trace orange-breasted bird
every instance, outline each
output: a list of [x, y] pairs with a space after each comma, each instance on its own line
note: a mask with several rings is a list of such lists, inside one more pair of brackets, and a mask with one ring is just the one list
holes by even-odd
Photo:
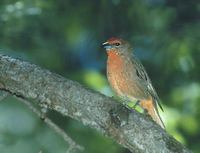
[[106, 50], [107, 54], [107, 77], [110, 84], [112, 88], [116, 93], [119, 97], [121, 97], [124, 101], [128, 102], [137, 100], [137, 104], [139, 104], [152, 118], [155, 121], [163, 128], [165, 128], [164, 124], [159, 114], [157, 105], [159, 105], [162, 110], [163, 110], [159, 102], [160, 102], [159, 98], [157, 94], [145, 69], [141, 63], [132, 53], [132, 49], [131, 45], [127, 42], [119, 38], [113, 38], [115, 37], [108, 39], [104, 44], [103, 42], [103, 46]]

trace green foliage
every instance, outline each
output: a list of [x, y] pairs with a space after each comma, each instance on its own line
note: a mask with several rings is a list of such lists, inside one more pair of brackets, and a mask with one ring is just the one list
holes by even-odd
[[[106, 64], [106, 52], [98, 46], [110, 36], [120, 36], [133, 44], [135, 53], [142, 61], [147, 70], [152, 81], [162, 101], [165, 110], [161, 114], [167, 127], [167, 131], [187, 146], [196, 153], [200, 152], [200, 124], [199, 120], [200, 116], [200, 106], [198, 103], [200, 100], [200, 71], [199, 67], [200, 63], [200, 40], [199, 6], [195, 0], [185, 1], [187, 0], [140, 0], [130, 1], [114, 0], [108, 1], [104, 0], [98, 1], [86, 0], [82, 1], [64, 0], [50, 0], [46, 1], [38, 0], [0, 0], [0, 53], [9, 55], [23, 59], [42, 66], [71, 79], [78, 81], [92, 89], [97, 90], [109, 96], [113, 95], [107, 83], [105, 70]], [[11, 98], [9, 98], [0, 103], [0, 152], [14, 152], [18, 153], [37, 152], [41, 150], [44, 152], [65, 152], [67, 147], [63, 140], [44, 124], [24, 106]], [[110, 153], [125, 152], [125, 150], [112, 141], [98, 134], [96, 131], [82, 125], [70, 119], [60, 117], [52, 117], [62, 127], [79, 143], [84, 145], [87, 153]]]

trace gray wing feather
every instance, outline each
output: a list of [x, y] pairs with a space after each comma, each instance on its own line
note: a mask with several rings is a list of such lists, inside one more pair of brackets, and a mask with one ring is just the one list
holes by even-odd
[[135, 66], [136, 76], [137, 74], [139, 81], [140, 79], [140, 82], [143, 86], [146, 91], [147, 92], [151, 95], [154, 100], [158, 104], [162, 111], [163, 111], [163, 109], [160, 103], [160, 100], [153, 86], [152, 85], [150, 78], [148, 76], [148, 74], [147, 74], [145, 69], [139, 60], [134, 56], [133, 57], [132, 63], [133, 62]]

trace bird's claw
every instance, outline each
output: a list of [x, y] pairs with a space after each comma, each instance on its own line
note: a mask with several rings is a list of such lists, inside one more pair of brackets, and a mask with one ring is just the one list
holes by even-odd
[[140, 102], [141, 101], [137, 100], [133, 107], [135, 110], [137, 106], [138, 106]]

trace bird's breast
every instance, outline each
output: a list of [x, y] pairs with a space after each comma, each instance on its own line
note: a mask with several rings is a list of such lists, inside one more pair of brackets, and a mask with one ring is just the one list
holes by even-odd
[[130, 86], [129, 85], [129, 80], [130, 76], [128, 76], [130, 72], [129, 67], [130, 69], [129, 65], [126, 60], [122, 55], [120, 55], [117, 53], [111, 51], [109, 52], [108, 52], [107, 69], [107, 75], [109, 82], [111, 86], [116, 92], [118, 95], [123, 96], [125, 95], [123, 94], [128, 92]]

